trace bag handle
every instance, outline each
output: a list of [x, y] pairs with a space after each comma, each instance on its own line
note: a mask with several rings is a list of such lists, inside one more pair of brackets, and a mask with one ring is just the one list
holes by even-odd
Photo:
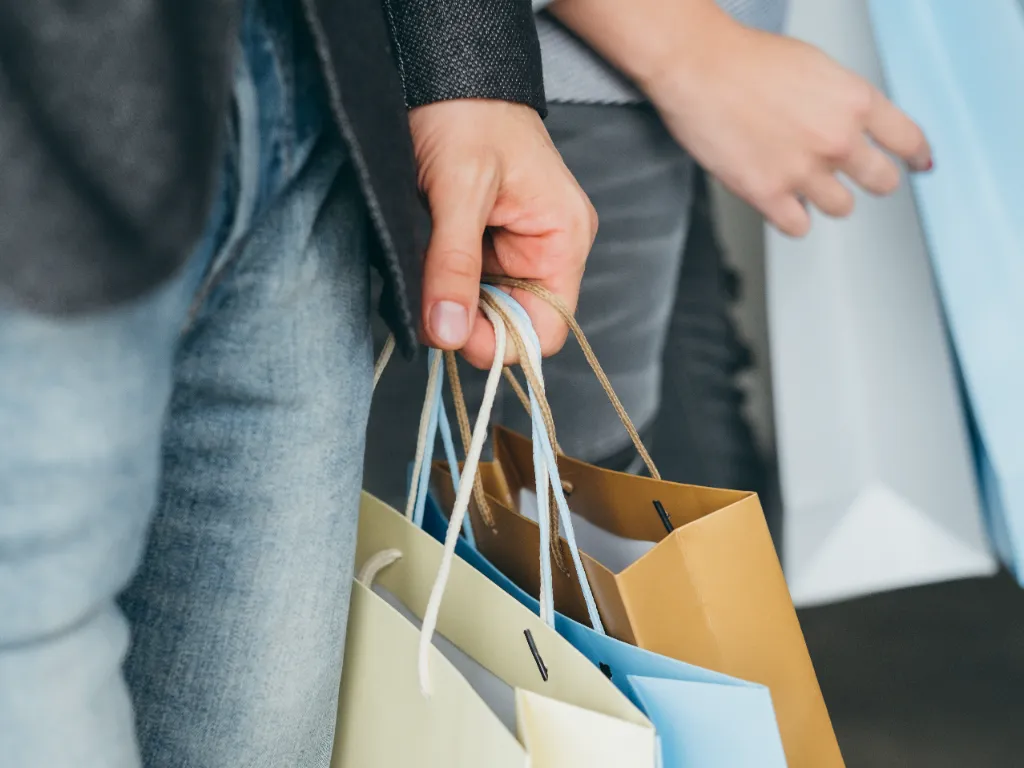
[[554, 308], [566, 323], [577, 340], [588, 363], [594, 372], [653, 479], [660, 480], [661, 476], [623, 405], [615, 393], [610, 381], [605, 373], [578, 323], [572, 313], [559, 296], [540, 285], [530, 281], [499, 275], [484, 275], [481, 282], [494, 286], [503, 286], [524, 290], [536, 296]]
[[[430, 695], [429, 652], [461, 527], [465, 521], [482, 450], [487, 433], [503, 365], [508, 338], [518, 336], [526, 353], [522, 360], [528, 381], [537, 383], [537, 388], [530, 384], [531, 410], [534, 431], [535, 471], [540, 497], [547, 498], [549, 484], [553, 487], [558, 508], [591, 621], [596, 631], [605, 633], [575, 540], [569, 510], [559, 480], [557, 462], [546, 432], [539, 426], [542, 421], [539, 400], [543, 395], [540, 373], [540, 345], [526, 312], [510, 297], [491, 287], [485, 287], [479, 304], [495, 330], [495, 356], [489, 371], [480, 410], [477, 416], [444, 542], [444, 553], [425, 609], [420, 639], [418, 665], [422, 694]], [[542, 617], [549, 626], [554, 626], [554, 607], [547, 545], [540, 548], [543, 581], [541, 599]], [[415, 471], [421, 472], [426, 460], [426, 451], [418, 448]], [[542, 545], [552, 534], [545, 518], [541, 523]], [[436, 385], [430, 395], [435, 401], [439, 395]], [[441, 378], [432, 365], [434, 383]], [[450, 431], [442, 430], [442, 436], [451, 439]], [[421, 485], [416, 495], [426, 498]], [[450, 457], [455, 450], [446, 448]], [[431, 407], [431, 413], [441, 411]]]
[[[492, 286], [484, 285], [484, 298], [496, 306], [503, 305], [509, 312], [501, 312], [502, 319], [509, 324], [509, 334], [518, 334], [528, 339], [528, 344], [531, 354], [520, 359], [527, 379], [533, 437], [534, 466], [538, 500], [547, 499], [550, 492], [553, 496], [557, 513], [555, 526], [550, 525], [546, 515], [538, 515], [541, 535], [540, 557], [541, 573], [541, 599], [542, 611], [547, 604], [546, 621], [554, 627], [554, 605], [550, 566], [549, 551], [553, 548], [559, 551], [556, 523], [560, 520], [587, 609], [590, 622], [594, 630], [604, 635], [604, 630], [576, 541], [570, 512], [561, 481], [554, 449], [547, 430], [541, 429], [540, 422], [552, 422], [550, 408], [545, 397], [540, 364], [541, 358], [541, 346], [528, 314], [511, 296]], [[541, 416], [546, 411], [547, 419]]]
[[[495, 356], [488, 373], [482, 404], [475, 423], [463, 471], [457, 482], [456, 497], [445, 538], [443, 556], [425, 609], [419, 645], [418, 664], [421, 693], [430, 697], [429, 652], [460, 531], [464, 524], [495, 399], [509, 336], [522, 352], [520, 360], [527, 378], [532, 417], [535, 473], [539, 498], [546, 498], [552, 489], [593, 628], [601, 634], [605, 633], [576, 543], [570, 513], [561, 484], [553, 446], [548, 434], [539, 424], [551, 420], [549, 407], [543, 395], [543, 380], [540, 371], [540, 344], [527, 313], [512, 297], [490, 286], [483, 286], [480, 307], [495, 329]], [[454, 479], [458, 475], [451, 432], [441, 414], [444, 409], [440, 386], [440, 359], [437, 350], [432, 350], [427, 392], [421, 416], [413, 478], [407, 517], [422, 517], [427, 485], [424, 471], [428, 442], [431, 446], [439, 425]], [[542, 574], [541, 614], [550, 627], [554, 625], [554, 606], [547, 541], [551, 536], [549, 521], [543, 517], [540, 525], [542, 541], [540, 550]], [[394, 346], [389, 338], [375, 366], [374, 385], [378, 382]], [[529, 338], [532, 344], [527, 345], [523, 337]]]
[[[498, 315], [481, 301], [481, 308], [494, 327], [495, 333], [495, 356], [488, 373], [482, 404], [477, 417], [463, 472], [458, 483], [455, 503], [444, 542], [444, 551], [435, 581], [432, 587], [424, 614], [419, 646], [418, 665], [421, 691], [425, 697], [430, 697], [429, 653], [432, 637], [437, 624], [441, 602], [450, 573], [456, 545], [466, 514], [484, 442], [486, 438], [490, 415], [495, 399], [506, 349], [507, 335], [505, 326]], [[424, 407], [424, 413], [435, 411], [433, 399], [439, 395], [439, 375], [433, 375], [432, 380], [433, 390], [428, 383], [428, 395]], [[425, 463], [426, 443], [425, 439], [418, 442], [416, 460], [414, 467], [414, 478], [419, 476]], [[426, 484], [418, 484], [417, 497], [422, 493], [425, 501], [425, 490], [419, 490]], [[439, 368], [439, 358], [435, 357], [435, 365]]]
[[[490, 286], [483, 286], [481, 303], [489, 308], [498, 316], [520, 352], [530, 391], [528, 405], [530, 409], [533, 446], [534, 472], [538, 497], [542, 499], [551, 496], [556, 525], [561, 519], [566, 535], [566, 539], [588, 611], [591, 624], [599, 633], [604, 634], [604, 630], [575, 539], [571, 516], [558, 473], [557, 463], [547, 430], [541, 430], [542, 412], [547, 411], [550, 422], [550, 409], [543, 395], [544, 390], [543, 377], [540, 366], [541, 359], [540, 344], [527, 313], [512, 297]], [[555, 614], [550, 562], [558, 560], [549, 554], [557, 551], [561, 555], [557, 534], [553, 538], [551, 522], [545, 517], [540, 520], [540, 612], [543, 620], [553, 628]], [[452, 476], [456, 477], [457, 467], [452, 462]], [[450, 457], [455, 450], [447, 445], [446, 450]], [[465, 410], [464, 400], [460, 405]], [[456, 397], [457, 406], [461, 398]]]

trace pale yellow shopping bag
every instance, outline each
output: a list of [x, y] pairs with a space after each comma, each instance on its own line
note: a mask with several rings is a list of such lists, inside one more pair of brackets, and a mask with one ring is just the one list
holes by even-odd
[[[652, 724], [604, 675], [550, 626], [453, 553], [468, 504], [505, 355], [506, 333], [503, 317], [485, 304], [482, 309], [495, 326], [495, 354], [444, 545], [412, 523], [414, 507], [425, 500], [426, 485], [414, 487], [406, 517], [366, 493], [362, 497], [356, 559], [358, 577], [353, 585], [332, 768], [655, 768], [657, 738]], [[425, 476], [430, 464], [423, 437], [437, 393], [436, 365], [427, 394], [413, 478]], [[545, 617], [553, 614], [553, 599], [545, 596]], [[385, 352], [374, 376], [377, 380], [388, 356]]]
[[[652, 725], [599, 670], [541, 620], [472, 567], [458, 560], [453, 562], [437, 624], [437, 636], [429, 654], [430, 690], [426, 696], [421, 689], [417, 663], [419, 627], [442, 556], [442, 546], [396, 511], [364, 493], [359, 528], [357, 571], [371, 570], [372, 585], [356, 580], [353, 589], [332, 768], [648, 768], [655, 766], [656, 738]], [[374, 574], [375, 564], [390, 562]]]

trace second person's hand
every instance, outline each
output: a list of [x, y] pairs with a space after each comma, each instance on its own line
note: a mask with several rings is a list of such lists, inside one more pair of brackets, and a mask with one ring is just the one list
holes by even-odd
[[735, 193], [750, 203], [781, 231], [797, 237], [806, 233], [810, 226], [807, 203], [832, 216], [848, 216], [855, 200], [840, 175], [872, 193], [887, 194], [896, 188], [901, 174], [893, 156], [917, 172], [931, 169], [931, 150], [921, 129], [870, 83], [843, 67], [817, 48], [797, 40], [744, 27], [709, 0], [558, 0], [550, 7], [552, 12], [631, 77], [648, 96], [679, 143]]
[[840, 66], [823, 52], [796, 39], [750, 30], [729, 20], [708, 37], [707, 46], [689, 53], [701, 62], [699, 67], [669, 69], [649, 82], [649, 93], [678, 140], [731, 190], [759, 209], [770, 222], [787, 234], [799, 236], [808, 232], [810, 220], [805, 201], [830, 216], [847, 217], [854, 208], [854, 196], [839, 177], [844, 176], [870, 193], [881, 195], [891, 193], [899, 185], [900, 171], [892, 157], [902, 160], [913, 172], [931, 169], [931, 150], [920, 128], [866, 80]]

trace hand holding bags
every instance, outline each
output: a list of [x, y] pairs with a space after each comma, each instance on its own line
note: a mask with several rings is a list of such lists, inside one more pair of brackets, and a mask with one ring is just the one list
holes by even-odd
[[[371, 497], [363, 495], [356, 563], [363, 579], [354, 584], [332, 767], [337, 768], [385, 768], [414, 765], [418, 768], [618, 768], [655, 766], [655, 734], [649, 722], [597, 669], [541, 621], [465, 563], [459, 561], [416, 526]], [[490, 404], [504, 354], [504, 329], [498, 324], [496, 364], [489, 379]], [[470, 453], [469, 466], [478, 460], [483, 436], [482, 431], [475, 454]], [[461, 504], [463, 511], [472, 479], [470, 473]], [[487, 404], [480, 418], [486, 428]], [[434, 639], [435, 627], [444, 638]], [[423, 617], [422, 632], [415, 625]]]
[[[873, 592], [956, 578], [989, 575], [996, 569], [986, 541], [954, 363], [911, 193], [905, 184], [890, 197], [879, 198], [857, 191], [857, 209], [847, 221], [818, 216], [808, 236], [797, 241], [767, 229], [767, 267], [773, 390], [784, 514], [782, 555], [788, 583], [796, 605], [813, 605]], [[881, 75], [864, 0], [795, 0], [791, 6], [791, 30], [879, 86]], [[894, 10], [906, 2], [886, 2]]]
[[[654, 542], [653, 548], [623, 570], [612, 570], [584, 553], [581, 560], [604, 624], [612, 636], [651, 651], [738, 678], [765, 684], [771, 691], [790, 768], [833, 768], [844, 765], [756, 495], [687, 486], [660, 481], [652, 466], [653, 478], [623, 475], [559, 456], [558, 465], [563, 487], [571, 490], [572, 513], [621, 538]], [[542, 545], [537, 524], [511, 510], [520, 489], [536, 480], [530, 441], [498, 429], [495, 440], [495, 463], [482, 474], [495, 503], [489, 505], [494, 525], [488, 525], [478, 507], [471, 510], [475, 541], [482, 555], [528, 592], [536, 593], [542, 582], [536, 564]], [[588, 613], [578, 577], [570, 569], [553, 573], [556, 607], [571, 618], [585, 622]], [[450, 481], [435, 484], [442, 507], [451, 507]], [[592, 355], [570, 313], [564, 313], [591, 360]], [[537, 287], [517, 282], [515, 286], [537, 292]], [[667, 512], [668, 522], [656, 511], [659, 505]]]
[[929, 0], [870, 0], [871, 18], [889, 89], [895, 101], [923, 125], [932, 144], [937, 166], [932, 173], [914, 176], [913, 184], [948, 322], [979, 436], [978, 455], [991, 532], [1001, 557], [1024, 585], [1024, 451], [1020, 446], [1024, 426], [1024, 400], [1020, 393], [1024, 369], [1024, 305], [1024, 144], [1024, 7], [1019, 0], [987, 0], [983, 2], [936, 2]]

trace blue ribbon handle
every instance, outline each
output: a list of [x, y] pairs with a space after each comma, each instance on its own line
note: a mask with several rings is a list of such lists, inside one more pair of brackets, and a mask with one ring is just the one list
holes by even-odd
[[[555, 454], [546, 430], [543, 426], [543, 420], [536, 395], [527, 380], [527, 386], [531, 408], [531, 420], [535, 471], [542, 464], [546, 465], [560, 520], [576, 574], [582, 590], [590, 622], [594, 630], [601, 634], [605, 633], [591, 588], [579, 553], [570, 511], [563, 490]], [[540, 359], [541, 345], [528, 314], [522, 306], [508, 294], [492, 286], [484, 285], [484, 289], [504, 305], [522, 321], [520, 326], [528, 336], [523, 341], [533, 347]], [[542, 545], [550, 540], [550, 534], [548, 521], [543, 509], [547, 501], [547, 489], [538, 488], [538, 520], [542, 534]], [[541, 583], [549, 605], [553, 606], [553, 590], [549, 579], [547, 584]], [[550, 570], [550, 558], [544, 557], [544, 561]], [[553, 624], [553, 609], [549, 621]]]
[[[435, 389], [430, 415], [425, 455], [421, 466], [417, 486], [417, 495], [412, 520], [417, 527], [422, 527], [429, 484], [429, 477], [436, 441], [437, 432], [439, 425], [446, 458], [448, 462], [454, 486], [457, 490], [460, 479], [460, 473], [449, 421], [443, 399], [444, 366], [441, 364], [438, 383]], [[475, 547], [475, 538], [468, 514], [463, 523], [463, 533], [468, 542]], [[436, 358], [444, 353], [430, 348], [427, 363], [429, 372]]]

